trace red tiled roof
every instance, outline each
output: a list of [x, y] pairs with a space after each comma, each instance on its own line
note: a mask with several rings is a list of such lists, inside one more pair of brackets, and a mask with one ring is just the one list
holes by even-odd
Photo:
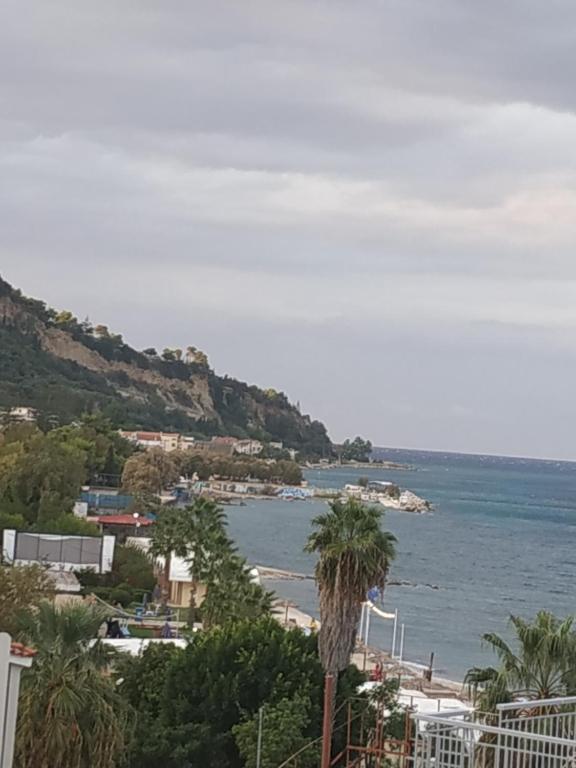
[[35, 656], [37, 652], [33, 649], [29, 648], [25, 646], [21, 643], [15, 642], [11, 643], [10, 651], [11, 655], [24, 658], [29, 658]]
[[122, 515], [105, 515], [99, 516], [95, 519], [99, 524], [108, 525], [124, 525], [135, 526], [136, 524], [140, 524], [140, 526], [148, 526], [153, 524], [153, 521], [147, 518], [143, 517], [134, 518], [131, 514], [126, 514]]

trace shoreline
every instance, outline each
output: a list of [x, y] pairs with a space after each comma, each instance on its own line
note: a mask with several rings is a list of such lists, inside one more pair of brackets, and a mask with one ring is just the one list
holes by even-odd
[[[369, 673], [380, 663], [384, 671], [384, 677], [400, 677], [401, 687], [405, 689], [412, 689], [426, 695], [428, 699], [456, 698], [465, 703], [469, 703], [465, 690], [463, 682], [432, 674], [432, 678], [429, 682], [423, 674], [428, 669], [426, 665], [405, 660], [393, 659], [389, 651], [370, 645], [364, 646], [359, 640], [350, 660], [359, 670]], [[278, 598], [273, 609], [273, 616], [285, 627], [297, 627], [306, 632], [313, 631], [312, 627], [316, 628], [320, 625], [318, 619], [303, 611], [294, 603], [287, 599]]]

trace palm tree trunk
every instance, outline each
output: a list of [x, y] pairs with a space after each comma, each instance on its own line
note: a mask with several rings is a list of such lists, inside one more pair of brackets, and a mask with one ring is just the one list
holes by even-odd
[[188, 623], [191, 628], [193, 628], [194, 623], [196, 615], [196, 607], [197, 583], [195, 578], [193, 574], [191, 574], [191, 580], [190, 593], [188, 615]]
[[162, 573], [161, 594], [161, 606], [164, 613], [168, 613], [168, 604], [170, 597], [170, 576], [171, 556], [171, 552], [166, 554]]

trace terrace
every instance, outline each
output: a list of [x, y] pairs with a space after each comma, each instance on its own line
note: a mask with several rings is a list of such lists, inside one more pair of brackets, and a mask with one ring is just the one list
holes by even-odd
[[410, 764], [414, 768], [574, 768], [576, 764], [576, 697], [570, 697], [499, 705], [497, 715], [488, 715], [477, 712], [454, 711], [431, 714], [418, 714], [414, 716], [416, 728], [414, 747]]

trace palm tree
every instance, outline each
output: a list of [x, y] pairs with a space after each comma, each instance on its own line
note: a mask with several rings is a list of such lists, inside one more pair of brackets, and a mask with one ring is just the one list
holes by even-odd
[[319, 553], [319, 558], [315, 572], [320, 598], [321, 627], [319, 635], [320, 660], [326, 672], [337, 675], [348, 666], [355, 643], [362, 605], [369, 589], [376, 587], [383, 590], [391, 561], [395, 555], [395, 536], [381, 528], [382, 511], [378, 507], [364, 505], [356, 499], [350, 499], [345, 502], [337, 501], [330, 503], [330, 511], [315, 518], [312, 523], [316, 530], [310, 535], [305, 551]]
[[132, 717], [131, 709], [117, 692], [110, 678], [103, 674], [111, 656], [99, 641], [93, 641], [103, 620], [102, 611], [85, 605], [69, 604], [59, 608], [45, 601], [37, 610], [21, 616], [19, 638], [37, 650], [32, 668], [23, 676], [19, 710], [16, 750], [16, 768], [44, 768], [49, 765], [64, 768], [113, 768], [124, 753], [130, 740]]
[[509, 618], [515, 634], [516, 650], [496, 633], [486, 633], [482, 640], [489, 645], [500, 661], [499, 667], [473, 668], [466, 673], [465, 683], [476, 698], [479, 706], [484, 712], [494, 712], [497, 704], [522, 699], [538, 700], [576, 694], [576, 636], [574, 630], [574, 617], [559, 619], [550, 613], [543, 611], [538, 613], [534, 621], [530, 623], [514, 615]]
[[154, 558], [161, 557], [164, 561], [160, 580], [161, 598], [161, 605], [164, 612], [166, 612], [170, 595], [170, 570], [172, 554], [175, 554], [180, 557], [186, 557], [188, 553], [186, 540], [188, 529], [188, 521], [184, 510], [178, 509], [166, 509], [160, 511], [152, 531], [150, 553]]
[[215, 501], [204, 498], [197, 498], [194, 503], [185, 509], [186, 519], [184, 526], [184, 534], [186, 550], [185, 556], [189, 566], [191, 581], [189, 613], [189, 624], [193, 626], [196, 610], [196, 599], [198, 584], [203, 581], [208, 582], [219, 568], [224, 560], [234, 553], [234, 547], [226, 532], [226, 516], [222, 510]]

